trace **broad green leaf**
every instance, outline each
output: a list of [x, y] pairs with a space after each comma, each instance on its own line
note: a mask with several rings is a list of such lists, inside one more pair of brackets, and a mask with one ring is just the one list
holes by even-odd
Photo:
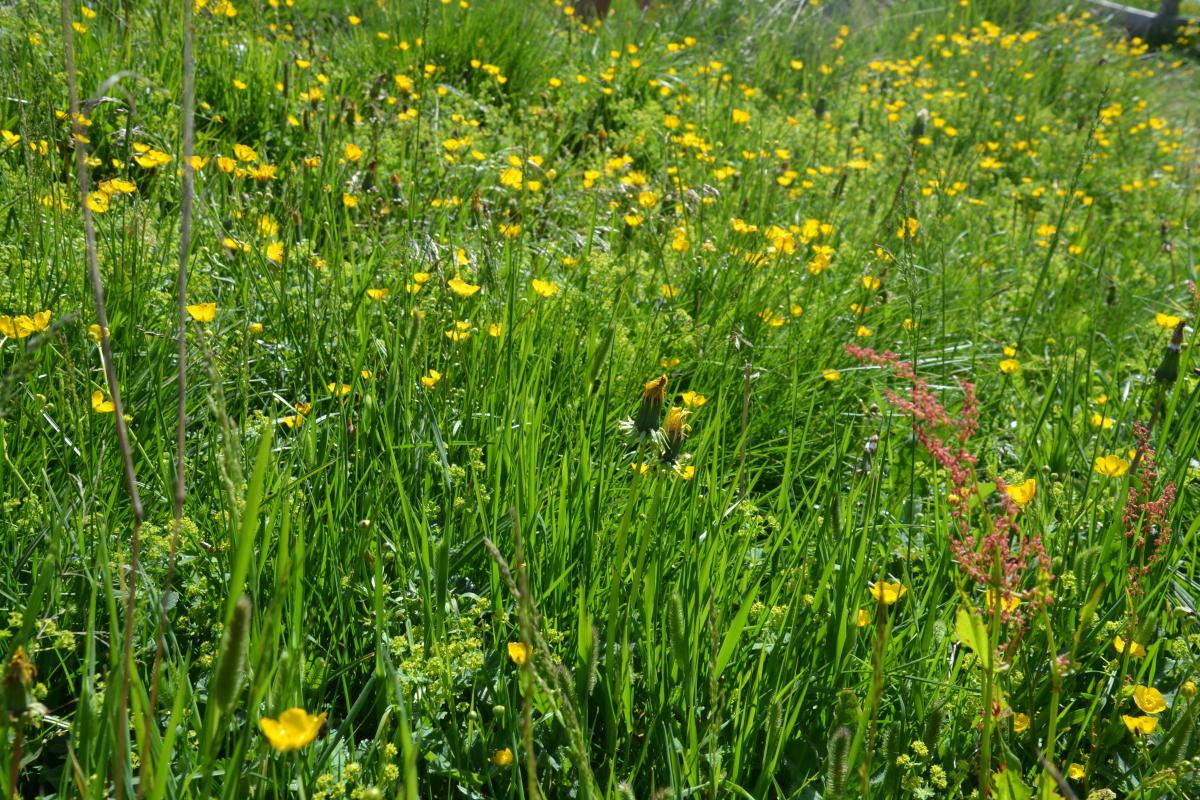
[[956, 614], [955, 630], [960, 641], [975, 652], [979, 660], [980, 665], [985, 669], [991, 669], [991, 652], [986, 625], [976, 610], [960, 607]]

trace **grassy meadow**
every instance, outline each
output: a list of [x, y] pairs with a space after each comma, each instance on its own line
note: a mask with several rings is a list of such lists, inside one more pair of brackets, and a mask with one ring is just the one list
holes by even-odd
[[1196, 332], [1200, 66], [1185, 41], [1155, 51], [1103, 23], [1086, 4], [1021, 0], [802, 1], [617, 0], [603, 21], [560, 0], [32, 0], [0, 2], [0, 779], [7, 797], [92, 799], [663, 798], [1186, 798], [1200, 796], [1200, 559], [1200, 398]]

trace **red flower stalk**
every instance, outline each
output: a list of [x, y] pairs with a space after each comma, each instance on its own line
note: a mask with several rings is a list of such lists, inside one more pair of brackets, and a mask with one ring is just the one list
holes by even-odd
[[1175, 495], [1176, 488], [1172, 482], [1168, 482], [1156, 499], [1153, 495], [1159, 475], [1157, 468], [1155, 452], [1149, 443], [1150, 428], [1136, 421], [1133, 430], [1140, 456], [1135, 485], [1130, 488], [1122, 515], [1126, 539], [1132, 543], [1135, 551], [1143, 556], [1136, 562], [1131, 562], [1128, 573], [1131, 593], [1137, 597], [1144, 592], [1141, 581], [1156, 561], [1170, 539], [1171, 527], [1167, 514]]
[[[950, 537], [950, 548], [959, 568], [970, 578], [982, 586], [989, 587], [999, 599], [1002, 621], [1022, 624], [1029, 611], [1049, 602], [1049, 596], [1022, 589], [1023, 576], [1029, 565], [1036, 565], [1049, 576], [1051, 563], [1039, 535], [1023, 536], [1017, 521], [1019, 509], [1007, 492], [1005, 482], [997, 477], [995, 482], [1000, 510], [992, 517], [988, 535], [981, 538], [972, 533], [969, 497], [978, 493], [975, 469], [977, 458], [968, 448], [969, 441], [978, 430], [979, 408], [973, 384], [964, 380], [959, 382], [964, 398], [957, 415], [951, 415], [927, 380], [917, 375], [913, 364], [890, 351], [880, 352], [851, 343], [844, 346], [846, 352], [861, 362], [885, 368], [910, 384], [905, 395], [890, 389], [884, 391], [889, 403], [912, 418], [914, 434], [919, 444], [948, 476], [951, 484], [951, 513], [958, 534]], [[1017, 597], [1029, 601], [1028, 606], [1010, 602]], [[948, 428], [951, 438], [942, 436]]]

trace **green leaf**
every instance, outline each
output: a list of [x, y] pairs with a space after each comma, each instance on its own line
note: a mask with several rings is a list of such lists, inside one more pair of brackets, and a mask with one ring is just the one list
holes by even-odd
[[1004, 769], [995, 773], [993, 777], [993, 797], [997, 800], [1031, 800], [1032, 796], [1031, 790], [1021, 782], [1018, 770]]
[[980, 665], [985, 669], [991, 669], [991, 650], [986, 626], [981, 616], [975, 610], [960, 606], [956, 615], [955, 631], [960, 641], [975, 652], [979, 660]]
[[240, 528], [235, 546], [235, 552], [224, 616], [226, 627], [232, 621], [235, 606], [243, 591], [260, 523], [259, 513], [263, 496], [266, 470], [270, 460], [273, 431], [272, 427], [265, 427], [260, 442], [251, 479], [247, 490]]
[[746, 595], [739, 610], [725, 636], [717, 659], [716, 670], [717, 674], [722, 673], [734, 651], [747, 620], [759, 587], [755, 585]]

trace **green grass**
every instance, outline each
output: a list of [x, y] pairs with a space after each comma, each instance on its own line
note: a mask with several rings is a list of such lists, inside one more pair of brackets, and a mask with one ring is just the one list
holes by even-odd
[[[109, 181], [93, 215], [113, 358], [145, 521], [137, 527], [113, 414], [93, 409], [111, 396], [101, 358], [71, 139], [63, 27], [53, 4], [20, 2], [0, 12], [0, 314], [52, 313], [46, 329], [0, 342], [0, 646], [7, 674], [0, 718], [0, 782], [21, 798], [728, 797], [1191, 797], [1200, 792], [1196, 715], [1200, 404], [1195, 368], [1196, 62], [1182, 52], [1131, 45], [1073, 5], [1013, 2], [854, 4], [660, 3], [643, 15], [623, 0], [601, 27], [548, 2], [264, 3], [207, 1], [194, 15], [196, 177], [186, 305], [217, 304], [212, 322], [186, 321], [186, 501], [174, 522], [184, 5], [126, 2], [70, 8], [80, 93], [85, 103], [90, 181]], [[852, 357], [847, 343], [901, 354], [954, 418], [974, 406], [980, 425], [962, 446], [977, 461], [957, 482], [914, 434], [952, 437], [949, 423], [917, 429], [901, 404], [914, 383]], [[292, 706], [327, 715], [322, 732], [296, 752], [276, 752], [259, 726]], [[998, 524], [1001, 549], [1041, 542], [1049, 573], [1026, 551], [1004, 576], [987, 558], [981, 583], [961, 563]], [[1177, 379], [1156, 379], [1175, 320], [1185, 321]], [[1037, 493], [1018, 510], [998, 487], [1033, 478]], [[1012, 619], [984, 600], [987, 587], [1022, 602]], [[884, 580], [906, 589], [891, 607], [872, 598]], [[1161, 518], [1132, 507], [1140, 493], [1164, 500]], [[1150, 735], [1131, 733], [1122, 716], [1157, 718]], [[1093, 465], [1108, 454], [1132, 463], [1106, 477]], [[645, 384], [668, 377], [661, 409]], [[685, 429], [667, 411], [692, 401]], [[156, 167], [134, 145], [172, 156]]]

